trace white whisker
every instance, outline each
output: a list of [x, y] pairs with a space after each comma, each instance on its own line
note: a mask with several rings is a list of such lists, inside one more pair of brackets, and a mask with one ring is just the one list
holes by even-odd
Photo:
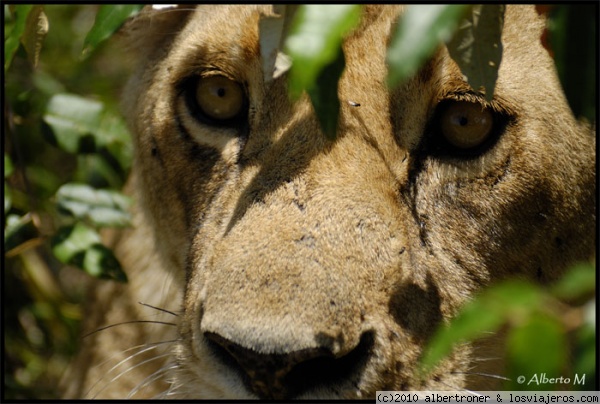
[[159, 369], [144, 379], [128, 394], [127, 399], [132, 398], [138, 391], [159, 379], [165, 375], [169, 371], [177, 368], [179, 366], [171, 363], [164, 366]]
[[[110, 369], [98, 380], [94, 383], [86, 393], [85, 396], [89, 396], [96, 386], [118, 367], [129, 360], [134, 358], [139, 355], [166, 344], [171, 344], [177, 341], [175, 338], [175, 340], [171, 340], [152, 343], [138, 345], [127, 349], [121, 352], [117, 352], [112, 355], [107, 359], [96, 366], [100, 367], [108, 363], [113, 360], [116, 356], [130, 352], [136, 350], [143, 348], [145, 348], [138, 352], [128, 356], [124, 359], [120, 361]], [[94, 396], [97, 396], [97, 392]]]
[[[143, 361], [121, 372], [110, 380], [105, 386], [96, 393], [92, 399], [94, 399], [112, 383], [131, 371], [150, 362], [170, 356], [170, 352], [166, 352], [168, 353], [161, 354]], [[135, 355], [143, 353], [141, 352]], [[114, 369], [114, 368], [110, 370], [112, 371]]]
[[[160, 394], [152, 398], [155, 399], [165, 399], [173, 396], [177, 397], [180, 393], [178, 392], [182, 386], [182, 384], [180, 381], [172, 380], [170, 382], [169, 389]], [[172, 364], [172, 370], [175, 370], [180, 368], [179, 364]]]
[[503, 376], [485, 373], [477, 372], [452, 372], [452, 374], [457, 374], [474, 375], [491, 378], [505, 380], [509, 381], [512, 379]]

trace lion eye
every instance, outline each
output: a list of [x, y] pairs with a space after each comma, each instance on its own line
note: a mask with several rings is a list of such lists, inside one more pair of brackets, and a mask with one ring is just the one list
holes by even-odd
[[439, 122], [441, 135], [450, 145], [463, 150], [475, 148], [483, 144], [491, 134], [494, 123], [494, 117], [492, 112], [487, 108], [478, 103], [463, 101], [455, 101], [448, 104], [442, 111]]
[[208, 123], [227, 121], [241, 117], [245, 113], [247, 103], [245, 93], [240, 84], [223, 76], [210, 76], [199, 78], [196, 85], [194, 96], [194, 101], [200, 113], [200, 118], [209, 121]]

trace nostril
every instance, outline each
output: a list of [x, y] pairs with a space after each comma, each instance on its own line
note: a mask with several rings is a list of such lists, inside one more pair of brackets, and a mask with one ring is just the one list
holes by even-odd
[[262, 398], [283, 398], [290, 394], [286, 381], [288, 374], [299, 364], [312, 359], [330, 355], [325, 348], [314, 348], [298, 350], [285, 354], [263, 354], [241, 346], [215, 333], [205, 333], [206, 337], [215, 344], [209, 344], [223, 361], [234, 368], [240, 368], [245, 382], [249, 388]]
[[286, 381], [291, 391], [296, 395], [320, 386], [331, 386], [340, 385], [358, 378], [371, 355], [374, 343], [374, 337], [372, 332], [368, 332], [363, 334], [357, 346], [352, 350], [341, 357], [325, 356], [316, 357], [298, 364], [287, 374]]
[[278, 399], [294, 397], [320, 386], [330, 386], [343, 383], [360, 373], [370, 356], [374, 341], [372, 332], [366, 332], [361, 338], [359, 343], [352, 351], [340, 357], [335, 357], [329, 349], [319, 347], [299, 350], [283, 354], [263, 354], [241, 346], [214, 333], [206, 333], [208, 344], [216, 355], [225, 363], [231, 367], [239, 370], [246, 385], [261, 398]]

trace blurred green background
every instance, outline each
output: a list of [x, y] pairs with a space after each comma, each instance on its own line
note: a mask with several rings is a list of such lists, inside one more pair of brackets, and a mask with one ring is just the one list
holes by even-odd
[[[3, 269], [4, 399], [39, 399], [56, 397], [57, 381], [78, 344], [78, 326], [82, 313], [80, 305], [88, 276], [83, 272], [59, 261], [52, 252], [53, 236], [70, 219], [58, 210], [56, 193], [62, 185], [71, 182], [84, 183], [94, 187], [120, 189], [128, 173], [131, 150], [126, 131], [117, 112], [119, 93], [128, 74], [128, 58], [114, 41], [105, 42], [86, 57], [82, 57], [84, 40], [94, 23], [98, 5], [45, 5], [43, 11], [47, 17], [48, 31], [43, 41], [36, 68], [32, 64], [23, 45], [19, 46], [7, 70], [5, 63], [3, 139], [5, 153], [5, 252]], [[81, 138], [76, 150], [68, 150], [47, 123], [51, 98], [70, 94], [75, 107], [79, 101], [91, 100], [103, 113], [103, 119], [111, 121], [113, 139], [99, 141], [96, 132], [90, 140], [85, 136], [86, 128], [81, 128]], [[4, 4], [4, 35], [7, 42], [19, 18], [33, 11]], [[71, 120], [65, 126], [78, 126], [76, 110]]]

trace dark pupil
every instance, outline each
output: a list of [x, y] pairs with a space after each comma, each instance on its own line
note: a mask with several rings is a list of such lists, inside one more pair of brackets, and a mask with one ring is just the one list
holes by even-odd
[[218, 88], [217, 93], [218, 96], [220, 97], [224, 97], [226, 93], [226, 90], [225, 89], [221, 87], [222, 88]]
[[459, 119], [459, 124], [462, 126], [466, 126], [468, 124], [468, 120], [466, 116], [461, 116]]

